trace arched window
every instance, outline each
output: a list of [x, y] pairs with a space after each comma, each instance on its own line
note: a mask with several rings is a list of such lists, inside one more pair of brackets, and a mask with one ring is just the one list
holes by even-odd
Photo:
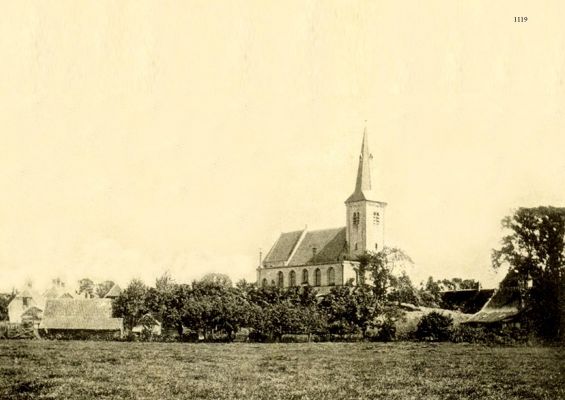
[[335, 271], [333, 267], [330, 267], [327, 271], [327, 278], [328, 286], [334, 286], [335, 284]]
[[282, 288], [284, 287], [284, 276], [282, 271], [279, 271], [277, 274], [277, 287]]
[[375, 250], [378, 250], [378, 243], [375, 243]]
[[302, 271], [302, 284], [309, 284], [309, 276], [307, 268]]
[[296, 286], [296, 274], [294, 270], [291, 270], [289, 276], [289, 286], [292, 287]]
[[354, 247], [357, 252], [358, 249], [358, 242], [357, 244], [356, 242]]
[[274, 286], [272, 287], [276, 286], [276, 284], [274, 280], [271, 280], [271, 286]]
[[265, 277], [262, 281], [262, 287], [265, 288], [268, 286], [268, 282], [266, 278]]
[[378, 225], [380, 221], [380, 216], [379, 212], [374, 212], [373, 215], [373, 223], [376, 225]]
[[321, 272], [319, 268], [318, 267], [315, 271], [314, 287], [315, 286], [321, 286]]

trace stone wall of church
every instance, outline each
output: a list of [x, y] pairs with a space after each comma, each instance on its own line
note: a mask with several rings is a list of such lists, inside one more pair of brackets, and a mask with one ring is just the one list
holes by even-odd
[[[358, 263], [349, 261], [342, 262], [316, 265], [273, 267], [258, 269], [257, 280], [258, 287], [267, 286], [280, 286], [280, 277], [279, 272], [282, 272], [282, 287], [286, 288], [291, 286], [291, 278], [293, 271], [295, 278], [295, 285], [299, 286], [305, 283], [304, 279], [307, 271], [307, 283], [317, 289], [320, 294], [325, 294], [329, 292], [333, 286], [341, 286], [352, 277], [356, 282], [356, 274], [355, 269]], [[319, 282], [316, 281], [316, 273], [319, 269]], [[330, 281], [333, 275], [333, 282]], [[333, 270], [333, 274], [329, 271]]]

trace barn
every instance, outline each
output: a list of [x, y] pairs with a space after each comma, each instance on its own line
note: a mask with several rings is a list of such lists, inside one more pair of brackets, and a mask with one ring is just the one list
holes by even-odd
[[46, 338], [69, 339], [111, 339], [120, 338], [123, 333], [123, 322], [121, 318], [112, 318], [112, 305], [110, 299], [76, 299], [61, 298], [47, 300], [42, 320], [39, 326], [39, 331], [41, 336]]
[[520, 293], [516, 288], [510, 287], [500, 287], [494, 294], [481, 310], [470, 317], [464, 324], [472, 326], [481, 326], [498, 329], [509, 326], [520, 327], [523, 314], [523, 310]]

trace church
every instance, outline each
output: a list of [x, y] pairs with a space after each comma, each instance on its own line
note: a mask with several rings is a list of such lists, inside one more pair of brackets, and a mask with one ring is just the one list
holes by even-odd
[[345, 285], [350, 279], [357, 283], [357, 257], [368, 251], [377, 252], [384, 247], [384, 227], [386, 203], [378, 200], [372, 188], [371, 173], [372, 156], [369, 150], [366, 130], [363, 136], [355, 189], [345, 202], [346, 226], [337, 228], [310, 231], [306, 229], [283, 233], [277, 239], [257, 269], [257, 285], [261, 287], [272, 286], [283, 288], [305, 285], [310, 285], [316, 288], [319, 294], [327, 294], [333, 286]]

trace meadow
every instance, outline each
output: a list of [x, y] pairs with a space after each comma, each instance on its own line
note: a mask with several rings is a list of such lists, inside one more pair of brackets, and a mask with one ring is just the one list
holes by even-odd
[[565, 399], [565, 349], [557, 347], [491, 347], [464, 344], [386, 343], [212, 344], [101, 342], [73, 341], [0, 341], [0, 399], [300, 399], [552, 399]]

